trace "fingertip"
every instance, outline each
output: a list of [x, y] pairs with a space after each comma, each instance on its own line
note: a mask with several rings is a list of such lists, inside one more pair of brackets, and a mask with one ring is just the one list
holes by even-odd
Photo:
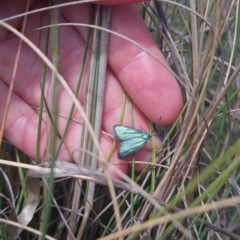
[[118, 179], [122, 179], [122, 177], [119, 173], [119, 171], [124, 174], [127, 174], [128, 169], [128, 165], [126, 161], [124, 160], [119, 160], [116, 155], [115, 157], [111, 159], [110, 165], [108, 169], [111, 176], [112, 177]]

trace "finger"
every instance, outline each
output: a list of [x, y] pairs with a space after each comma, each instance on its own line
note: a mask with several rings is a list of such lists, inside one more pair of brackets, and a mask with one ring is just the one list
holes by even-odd
[[[111, 29], [137, 42], [160, 60], [157, 61], [137, 46], [132, 43], [112, 34], [110, 35], [109, 50], [108, 64], [115, 75], [134, 102], [148, 118], [155, 122], [159, 122], [164, 125], [172, 123], [176, 118], [181, 110], [183, 105], [180, 87], [173, 76], [166, 67], [167, 64], [163, 56], [156, 45], [146, 27], [135, 5], [126, 5], [122, 6], [112, 7]], [[81, 14], [73, 14], [80, 11], [77, 6], [73, 9], [70, 7], [63, 10], [63, 13], [68, 20], [72, 22], [79, 22], [88, 23], [88, 11], [86, 11]], [[86, 28], [79, 28], [77, 29], [84, 38], [86, 35]]]
[[135, 3], [139, 2], [139, 3], [143, 1], [137, 0], [113, 0], [115, 1], [109, 0], [104, 0], [96, 2], [96, 4], [107, 5], [117, 5], [126, 4]]
[[[9, 109], [6, 124], [4, 130], [4, 136], [9, 140], [16, 146], [34, 160], [36, 157], [37, 135], [37, 130], [39, 125], [38, 122], [38, 114], [27, 104], [20, 97], [13, 93], [12, 95]], [[0, 117], [2, 121], [2, 115], [5, 110], [6, 101], [7, 97], [8, 90], [8, 86], [1, 81], [0, 82], [0, 110], [1, 114]], [[43, 160], [44, 153], [46, 146], [46, 124], [44, 121], [42, 124], [42, 129], [40, 137], [40, 153], [39, 158]], [[70, 154], [68, 150], [65, 146], [63, 146], [60, 154], [61, 158], [70, 161], [71, 159]]]

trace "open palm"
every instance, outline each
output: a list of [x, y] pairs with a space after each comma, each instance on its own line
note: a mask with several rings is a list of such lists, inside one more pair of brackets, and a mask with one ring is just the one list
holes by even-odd
[[[182, 103], [181, 91], [175, 79], [164, 66], [135, 45], [117, 36], [110, 34], [108, 62], [105, 94], [103, 114], [102, 130], [112, 134], [112, 126], [119, 123], [121, 114], [124, 89], [133, 101], [135, 127], [148, 131], [148, 124], [147, 119], [164, 125], [172, 123], [181, 111]], [[35, 158], [38, 123], [38, 110], [41, 93], [40, 84], [43, 66], [43, 62], [27, 45], [23, 44], [19, 61], [15, 83], [4, 134], [6, 138], [33, 159]], [[87, 28], [69, 26], [60, 28], [60, 72], [74, 92], [77, 83], [86, 40]], [[162, 62], [166, 64], [165, 60], [147, 29], [135, 5], [129, 4], [125, 5], [113, 6], [111, 14], [111, 29], [137, 42], [147, 49]], [[19, 45], [19, 39], [3, 29], [1, 33], [0, 52], [0, 120], [2, 124], [2, 119], [17, 50]], [[79, 146], [82, 125], [72, 120], [63, 146], [57, 158], [66, 161], [76, 160], [74, 152]], [[46, 30], [38, 31], [27, 31], [46, 25], [47, 12], [29, 15], [27, 19], [26, 36], [44, 52]], [[89, 18], [90, 3], [61, 8], [61, 22], [88, 23]], [[64, 89], [60, 87], [59, 115], [68, 116], [72, 101]], [[7, 11], [3, 12], [4, 6], [0, 10], [1, 19], [24, 12], [24, 4], [11, 0], [5, 2], [8, 6], [15, 5]], [[107, 156], [114, 140], [102, 134], [100, 142], [103, 153]], [[40, 158], [43, 159], [46, 143], [46, 116], [44, 116], [42, 125]], [[45, 96], [49, 101], [49, 90], [51, 79], [51, 72], [47, 71]], [[44, 1], [32, 1], [31, 10], [48, 5], [48, 0], [44, 6]], [[60, 116], [58, 129], [61, 135], [65, 127], [66, 119]], [[131, 126], [130, 111], [126, 110], [124, 117], [124, 125]], [[122, 160], [120, 164], [114, 165], [124, 172], [128, 170], [128, 164]], [[84, 81], [79, 94], [79, 99], [83, 105], [85, 100]], [[17, 19], [10, 23], [14, 28], [21, 29], [22, 19]], [[145, 160], [150, 153], [143, 151], [135, 156], [140, 160]], [[115, 151], [110, 162], [115, 163], [120, 161]], [[81, 115], [75, 110], [73, 118], [81, 121]], [[141, 170], [142, 165], [136, 165], [136, 169]], [[118, 3], [134, 2], [133, 1], [119, 1]], [[114, 170], [111, 175], [115, 176]]]

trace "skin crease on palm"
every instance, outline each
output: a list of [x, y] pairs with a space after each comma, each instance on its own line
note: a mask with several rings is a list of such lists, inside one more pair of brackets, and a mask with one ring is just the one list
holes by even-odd
[[[183, 107], [180, 88], [172, 75], [162, 64], [168, 65], [148, 31], [135, 4], [129, 4], [138, 1], [116, 0], [114, 1], [101, 1], [97, 3], [113, 4], [111, 14], [111, 29], [137, 42], [147, 49], [164, 64], [159, 63], [142, 50], [133, 44], [114, 35], [110, 35], [107, 73], [102, 125], [102, 130], [113, 135], [112, 126], [118, 124], [120, 120], [124, 90], [128, 93], [133, 102], [135, 127], [148, 131], [148, 119], [162, 125], [167, 125], [174, 122]], [[22, 47], [11, 102], [3, 136], [34, 160], [35, 156], [38, 122], [38, 113], [36, 109], [40, 104], [40, 82], [42, 75], [43, 63], [25, 43]], [[74, 92], [77, 83], [86, 39], [87, 28], [69, 26], [60, 28], [60, 72]], [[0, 46], [1, 57], [0, 62], [0, 113], [1, 125], [9, 87], [13, 72], [13, 68], [19, 43], [19, 39], [1, 27], [0, 35], [1, 39]], [[57, 158], [62, 161], [77, 161], [81, 130], [81, 124], [72, 121], [63, 146]], [[27, 31], [47, 24], [44, 19], [47, 19], [47, 12], [28, 15], [25, 35], [44, 52], [45, 30], [31, 32]], [[88, 23], [90, 4], [84, 4], [61, 8], [61, 22]], [[3, 19], [24, 12], [26, 0], [18, 4], [13, 0], [4, 2], [5, 6], [0, 8], [0, 18]], [[65, 90], [60, 85], [58, 108], [61, 115], [68, 116], [72, 102]], [[111, 159], [110, 174], [114, 177], [119, 178], [113, 169], [117, 168], [126, 174], [130, 166], [126, 161], [117, 159], [117, 147]], [[112, 146], [113, 139], [103, 134], [101, 134], [100, 144], [103, 154], [107, 157]], [[40, 159], [43, 159], [46, 142], [46, 113], [43, 118], [41, 137]], [[138, 161], [145, 161], [150, 159], [150, 152], [141, 150], [134, 155]], [[131, 127], [130, 107], [127, 101], [123, 124]], [[48, 6], [48, 2], [31, 1], [30, 10]], [[49, 90], [52, 73], [48, 70], [47, 74], [45, 95], [49, 102]], [[67, 119], [59, 117], [58, 128], [62, 135]], [[16, 19], [8, 23], [17, 29], [21, 29], [22, 19]], [[84, 106], [85, 90], [83, 81], [78, 98]], [[75, 110], [73, 118], [81, 121], [81, 115]], [[139, 172], [145, 165], [136, 163], [135, 167]], [[161, 141], [155, 136], [155, 143], [158, 147]], [[150, 149], [150, 140], [143, 148]], [[51, 52], [48, 57], [51, 59]]]

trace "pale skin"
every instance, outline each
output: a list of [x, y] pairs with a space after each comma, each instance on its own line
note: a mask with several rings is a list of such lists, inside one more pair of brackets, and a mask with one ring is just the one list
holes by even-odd
[[[134, 122], [136, 128], [148, 131], [148, 120], [165, 125], [173, 123], [179, 114], [183, 106], [180, 88], [173, 75], [162, 65], [167, 63], [148, 31], [135, 5], [129, 3], [138, 2], [131, 0], [100, 1], [99, 3], [110, 4], [125, 4], [112, 7], [111, 18], [111, 30], [116, 31], [134, 40], [147, 49], [164, 64], [159, 63], [142, 50], [131, 43], [116, 36], [110, 34], [107, 75], [102, 123], [102, 130], [113, 135], [112, 126], [118, 124], [121, 116], [124, 89], [133, 101], [134, 111]], [[40, 104], [40, 84], [43, 62], [23, 43], [12, 97], [4, 133], [4, 137], [33, 159], [35, 158], [38, 121], [38, 108]], [[86, 28], [78, 28], [70, 26], [61, 28], [60, 41], [61, 45], [60, 66], [60, 71], [70, 87], [74, 91], [78, 79], [86, 36]], [[19, 41], [18, 37], [10, 38], [10, 33], [2, 28], [0, 34], [1, 39], [0, 46], [1, 55], [0, 60], [0, 118], [1, 124], [10, 82]], [[79, 146], [82, 125], [76, 122], [71, 122], [64, 144], [57, 158], [62, 161], [76, 161], [77, 157], [76, 150]], [[87, 23], [89, 15], [89, 3], [61, 9], [61, 22]], [[1, 19], [23, 12], [25, 7], [24, 1], [18, 2], [11, 0], [5, 2], [5, 6], [0, 9], [0, 15]], [[72, 102], [65, 90], [60, 86], [59, 113], [67, 117]], [[130, 166], [126, 161], [117, 159], [117, 147], [111, 158], [113, 165], [110, 169], [110, 174], [114, 177], [119, 178], [114, 169], [115, 167], [126, 173]], [[45, 31], [39, 38], [39, 31], [25, 34], [29, 39], [43, 51], [45, 40]], [[107, 157], [114, 140], [102, 133], [100, 141], [101, 148], [105, 157]], [[27, 30], [33, 29], [42, 26], [45, 21], [40, 21], [40, 14], [28, 15]], [[46, 142], [46, 113], [42, 124], [40, 159], [43, 159]], [[138, 161], [150, 161], [150, 152], [141, 150], [137, 152], [135, 156]], [[131, 117], [128, 102], [127, 104], [123, 124], [131, 127]], [[49, 100], [49, 89], [52, 72], [48, 71], [45, 94]], [[83, 83], [78, 97], [83, 106], [85, 99], [85, 91]], [[61, 117], [57, 126], [62, 134], [67, 120]], [[10, 23], [14, 28], [21, 29], [21, 19], [16, 19]], [[82, 116], [75, 110], [73, 118], [81, 122]], [[31, 1], [31, 9], [40, 7], [38, 1]], [[135, 167], [139, 172], [143, 168], [144, 164], [135, 163]], [[42, 19], [46, 19], [46, 12], [42, 12]], [[156, 145], [160, 144], [159, 138], [155, 138]], [[145, 147], [150, 148], [150, 141]]]

